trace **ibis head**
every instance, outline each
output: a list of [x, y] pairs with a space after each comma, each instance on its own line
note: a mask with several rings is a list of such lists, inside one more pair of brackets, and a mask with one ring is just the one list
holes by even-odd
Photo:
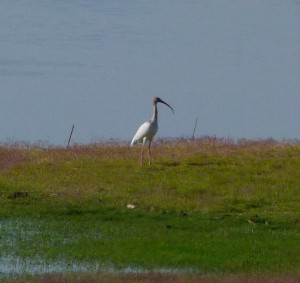
[[154, 106], [155, 105], [158, 103], [162, 103], [169, 107], [172, 111], [174, 114], [174, 111], [172, 107], [167, 103], [158, 97], [154, 97], [153, 102]]

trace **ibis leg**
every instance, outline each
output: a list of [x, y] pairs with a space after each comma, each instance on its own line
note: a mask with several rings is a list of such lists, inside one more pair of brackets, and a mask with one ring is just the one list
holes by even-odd
[[144, 148], [144, 144], [143, 142], [141, 153], [141, 165], [143, 165], [143, 158]]
[[151, 144], [151, 141], [149, 141], [148, 148], [148, 155], [149, 165], [151, 165], [151, 152], [150, 148]]

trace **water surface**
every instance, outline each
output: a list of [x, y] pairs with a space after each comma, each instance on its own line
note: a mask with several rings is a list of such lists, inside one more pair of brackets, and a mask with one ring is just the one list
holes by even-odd
[[159, 1], [79, 1], [38, 1], [34, 0], [18, 1], [3, 0], [0, 4], [0, 122], [0, 141], [14, 139], [35, 142], [41, 140], [56, 144], [66, 144], [71, 127], [75, 124], [73, 142], [84, 143], [100, 139], [115, 139], [130, 140], [140, 124], [151, 116], [152, 96], [158, 96], [166, 100], [175, 110], [175, 116], [163, 106], [159, 107], [159, 136], [189, 136], [193, 133], [194, 120], [198, 117], [197, 135], [214, 135], [233, 138], [300, 138], [299, 110], [300, 100], [300, 4], [297, 0], [237, 1], [208, 0], [194, 1], [171, 0]]

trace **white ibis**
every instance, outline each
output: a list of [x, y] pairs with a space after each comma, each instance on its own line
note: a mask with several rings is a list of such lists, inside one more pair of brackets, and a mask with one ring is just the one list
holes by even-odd
[[150, 149], [151, 143], [158, 129], [157, 116], [157, 103], [162, 103], [166, 105], [174, 112], [173, 108], [168, 104], [161, 99], [157, 97], [156, 96], [153, 100], [153, 113], [151, 119], [147, 121], [140, 126], [132, 140], [131, 145], [132, 146], [137, 143], [141, 142], [143, 143], [142, 147], [141, 156], [141, 164], [143, 164], [143, 160], [144, 146], [147, 141], [148, 141], [148, 154], [149, 164], [151, 164], [151, 156]]

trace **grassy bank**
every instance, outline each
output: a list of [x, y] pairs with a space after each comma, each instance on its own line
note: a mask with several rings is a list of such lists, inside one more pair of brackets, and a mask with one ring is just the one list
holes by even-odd
[[140, 167], [139, 162], [139, 149], [116, 143], [81, 146], [75, 146], [69, 149], [31, 147], [27, 148], [5, 147], [0, 148], [0, 193], [1, 257], [23, 271], [20, 262], [42, 262], [49, 265], [59, 262], [67, 271], [126, 270], [141, 272], [145, 270], [218, 275], [235, 274], [259, 274], [276, 275], [300, 273], [300, 143], [281, 143], [273, 141], [243, 141], [236, 143], [224, 140], [206, 138], [193, 141], [160, 141], [153, 147], [154, 165]]

